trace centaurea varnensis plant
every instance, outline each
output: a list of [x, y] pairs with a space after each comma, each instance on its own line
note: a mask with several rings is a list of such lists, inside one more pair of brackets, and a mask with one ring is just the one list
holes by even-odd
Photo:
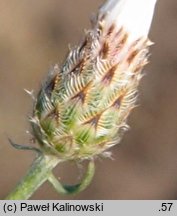
[[[92, 20], [92, 28], [85, 33], [85, 36], [81, 43], [70, 51], [66, 59], [61, 67], [55, 66], [38, 94], [34, 107], [33, 115], [30, 120], [32, 125], [34, 138], [39, 142], [38, 156], [27, 175], [15, 189], [7, 198], [10, 199], [28, 199], [40, 185], [48, 179], [58, 192], [67, 194], [79, 192], [87, 187], [93, 177], [94, 171], [94, 160], [97, 156], [102, 155], [107, 156], [108, 149], [118, 143], [127, 127], [127, 117], [135, 105], [137, 94], [137, 88], [142, 76], [142, 69], [147, 63], [148, 51], [148, 47], [152, 44], [148, 38], [148, 34], [152, 19], [156, 0], [107, 0], [105, 4], [100, 8], [94, 20]], [[85, 176], [79, 185], [67, 186], [61, 185], [52, 173], [52, 169], [59, 163], [64, 161], [71, 160], [77, 161], [86, 159], [89, 161], [88, 169]], [[26, 148], [30, 149], [30, 147], [23, 147], [13, 144], [16, 148]]]

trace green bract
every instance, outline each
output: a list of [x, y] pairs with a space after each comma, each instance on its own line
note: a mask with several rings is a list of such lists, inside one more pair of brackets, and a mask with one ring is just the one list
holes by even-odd
[[58, 154], [59, 157], [66, 159], [78, 159], [91, 158], [96, 155], [103, 153], [111, 147], [119, 142], [123, 132], [127, 127], [126, 123], [127, 117], [134, 106], [136, 99], [137, 86], [142, 75], [141, 74], [142, 67], [147, 63], [147, 46], [150, 45], [148, 38], [139, 38], [135, 41], [129, 43], [129, 35], [123, 27], [118, 28], [114, 23], [105, 27], [104, 21], [105, 17], [99, 17], [93, 29], [87, 32], [83, 41], [79, 46], [70, 51], [62, 67], [55, 66], [47, 81], [42, 87], [37, 97], [37, 101], [34, 108], [34, 114], [31, 120], [34, 134], [43, 149], [50, 154]]

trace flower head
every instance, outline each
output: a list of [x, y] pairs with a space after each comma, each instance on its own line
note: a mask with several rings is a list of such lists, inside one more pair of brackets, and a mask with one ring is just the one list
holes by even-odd
[[127, 128], [127, 117], [135, 105], [137, 94], [137, 87], [142, 76], [141, 72], [143, 67], [147, 64], [148, 47], [151, 43], [147, 37], [156, 0], [141, 1], [143, 0], [108, 0], [100, 9], [93, 25], [93, 28], [87, 32], [83, 41], [77, 47], [72, 49], [69, 53], [61, 68], [56, 65], [53, 69], [53, 73], [42, 87], [38, 95], [34, 110], [34, 114], [32, 120], [32, 125], [35, 137], [37, 138], [42, 148], [49, 153], [56, 154], [60, 157], [68, 159], [90, 158], [103, 153], [111, 147], [119, 142], [123, 133]]

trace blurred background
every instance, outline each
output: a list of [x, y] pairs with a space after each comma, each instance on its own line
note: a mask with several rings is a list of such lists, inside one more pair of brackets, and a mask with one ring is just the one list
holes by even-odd
[[[150, 35], [151, 40], [156, 43], [151, 49], [150, 63], [145, 69], [146, 75], [139, 86], [139, 106], [132, 113], [128, 122], [131, 128], [125, 135], [120, 145], [116, 146], [112, 149], [113, 159], [101, 159], [96, 162], [96, 173], [92, 183], [85, 191], [75, 196], [59, 196], [47, 182], [37, 191], [31, 199], [177, 199], [177, 193], [177, 4], [176, 0], [170, 1], [158, 1]], [[0, 107], [0, 199], [4, 198], [14, 187], [27, 170], [35, 156], [33, 152], [19, 151], [11, 147], [7, 138], [12, 138], [14, 142], [21, 144], [28, 144], [30, 137], [25, 131], [31, 129], [27, 117], [32, 113], [33, 101], [22, 89], [38, 91], [51, 66], [57, 63], [61, 64], [68, 49], [68, 44], [75, 45], [82, 37], [84, 29], [88, 29], [90, 25], [89, 19], [96, 10], [103, 0], [14, 0], [0, 0], [0, 96], [1, 100]], [[56, 168], [54, 173], [66, 183], [77, 182], [80, 172], [74, 163], [68, 163]]]

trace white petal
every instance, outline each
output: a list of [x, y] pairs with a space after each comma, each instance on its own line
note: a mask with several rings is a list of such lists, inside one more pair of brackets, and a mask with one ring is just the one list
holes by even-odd
[[99, 12], [100, 16], [104, 14], [107, 14], [106, 19], [106, 24], [110, 25], [114, 23], [119, 27], [124, 27], [127, 32], [130, 33], [130, 37], [129, 40], [135, 40], [139, 38], [145, 36], [145, 37], [148, 35], [153, 16], [155, 5], [157, 0], [107, 0], [105, 4], [101, 7]]

